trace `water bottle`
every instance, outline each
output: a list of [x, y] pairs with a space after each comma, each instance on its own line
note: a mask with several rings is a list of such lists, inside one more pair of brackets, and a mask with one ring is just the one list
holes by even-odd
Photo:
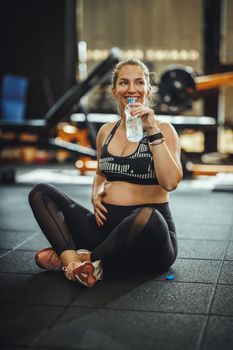
[[128, 103], [125, 108], [126, 122], [126, 133], [127, 139], [131, 142], [138, 142], [142, 139], [143, 135], [143, 131], [141, 118], [136, 116], [131, 116], [130, 112], [131, 112], [132, 109], [131, 104], [136, 102], [136, 98], [131, 98], [131, 97], [127, 99]]

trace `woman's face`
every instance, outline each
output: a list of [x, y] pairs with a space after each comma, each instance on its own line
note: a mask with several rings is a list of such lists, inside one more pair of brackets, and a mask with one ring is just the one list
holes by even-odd
[[116, 82], [116, 87], [112, 89], [113, 96], [116, 98], [121, 114], [122, 113], [127, 103], [127, 98], [132, 97], [136, 98], [136, 102], [144, 104], [150, 92], [150, 87], [149, 87], [145, 78], [144, 72], [141, 66], [137, 65], [124, 65], [120, 70], [118, 74], [118, 78]]

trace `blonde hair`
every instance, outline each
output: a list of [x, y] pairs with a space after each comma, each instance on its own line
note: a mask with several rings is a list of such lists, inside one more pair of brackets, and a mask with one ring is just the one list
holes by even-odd
[[118, 63], [112, 73], [112, 87], [115, 88], [116, 86], [117, 81], [119, 74], [119, 70], [120, 72], [121, 68], [127, 65], [131, 65], [140, 66], [142, 69], [144, 73], [146, 81], [148, 85], [148, 87], [151, 87], [150, 73], [148, 67], [140, 60], [136, 58], [131, 58], [122, 61]]

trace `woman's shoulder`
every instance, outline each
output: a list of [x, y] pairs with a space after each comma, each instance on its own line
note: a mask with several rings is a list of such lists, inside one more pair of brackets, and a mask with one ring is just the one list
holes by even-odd
[[103, 144], [107, 138], [110, 133], [119, 121], [115, 121], [117, 122], [109, 122], [102, 125], [99, 130], [97, 136], [97, 145], [103, 145]]
[[102, 125], [99, 130], [98, 133], [99, 136], [103, 137], [110, 133], [115, 126], [119, 121], [114, 121], [116, 122], [109, 122]]

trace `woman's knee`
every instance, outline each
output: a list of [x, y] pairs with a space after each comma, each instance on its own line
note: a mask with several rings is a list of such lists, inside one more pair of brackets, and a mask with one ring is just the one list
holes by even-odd
[[36, 185], [35, 185], [31, 191], [29, 193], [28, 198], [30, 205], [31, 205], [36, 195], [43, 193], [43, 194], [48, 192], [48, 191], [51, 187], [51, 185], [44, 183], [40, 183]]
[[164, 224], [165, 220], [163, 216], [158, 209], [157, 209], [153, 207], [147, 207], [145, 208], [149, 210], [147, 211], [148, 215], [150, 213], [149, 219], [153, 221], [158, 223], [159, 222], [163, 222]]

